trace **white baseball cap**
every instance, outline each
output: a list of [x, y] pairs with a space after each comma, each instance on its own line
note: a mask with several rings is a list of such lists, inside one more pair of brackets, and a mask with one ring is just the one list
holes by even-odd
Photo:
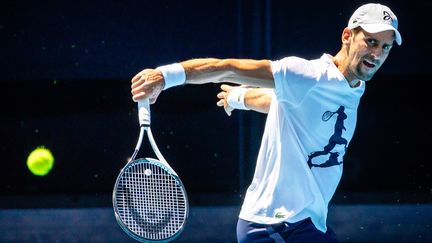
[[349, 20], [348, 28], [353, 29], [357, 27], [360, 27], [367, 32], [371, 33], [375, 33], [384, 31], [389, 30], [393, 30], [395, 34], [395, 40], [398, 45], [402, 45], [402, 38], [398, 30], [398, 21], [396, 15], [386, 6], [379, 4], [370, 3], [361, 6], [355, 11]]

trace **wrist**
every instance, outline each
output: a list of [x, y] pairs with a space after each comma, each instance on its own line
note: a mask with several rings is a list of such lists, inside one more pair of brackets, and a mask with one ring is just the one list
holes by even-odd
[[228, 105], [235, 109], [245, 110], [249, 110], [249, 108], [247, 108], [244, 102], [246, 93], [250, 88], [238, 87], [234, 87], [234, 88], [230, 90], [228, 95], [227, 100]]
[[177, 86], [184, 84], [186, 80], [186, 76], [185, 71], [183, 67], [180, 63], [173, 63], [175, 64], [166, 65], [158, 67], [155, 69], [161, 71], [162, 75], [163, 75], [165, 83], [164, 90], [165, 90], [172, 87]]

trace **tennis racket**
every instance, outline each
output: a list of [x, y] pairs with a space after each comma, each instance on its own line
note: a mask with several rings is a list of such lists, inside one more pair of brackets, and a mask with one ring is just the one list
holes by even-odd
[[336, 115], [336, 112], [326, 111], [327, 112], [323, 113], [322, 118], [323, 121], [328, 121], [335, 113]]
[[[116, 219], [121, 228], [130, 236], [135, 239], [142, 242], [167, 242], [176, 238], [183, 230], [188, 216], [189, 206], [186, 191], [180, 179], [176, 173], [169, 165], [160, 152], [154, 140], [150, 127], [150, 106], [148, 100], [138, 102], [140, 130], [139, 138], [134, 153], [129, 161], [121, 171], [117, 178], [113, 191], [113, 206]], [[144, 134], [146, 133], [151, 146], [158, 159], [147, 158], [143, 159], [135, 159], [140, 149]]]

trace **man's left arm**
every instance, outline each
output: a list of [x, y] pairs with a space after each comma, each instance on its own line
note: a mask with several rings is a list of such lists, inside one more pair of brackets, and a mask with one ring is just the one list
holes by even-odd
[[262, 113], [268, 113], [272, 99], [273, 93], [273, 89], [265, 88], [254, 88], [247, 86], [232, 86], [224, 84], [225, 85], [221, 85], [221, 92], [216, 96], [220, 99], [216, 104], [221, 107], [224, 107], [225, 111], [228, 115], [231, 115], [232, 111], [236, 109], [243, 110], [251, 110], [256, 111]]

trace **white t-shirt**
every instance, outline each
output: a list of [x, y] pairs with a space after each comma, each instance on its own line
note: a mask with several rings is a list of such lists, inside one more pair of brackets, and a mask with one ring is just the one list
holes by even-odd
[[326, 220], [328, 209], [328, 204], [334, 193], [341, 178], [343, 167], [343, 158], [346, 148], [354, 133], [357, 115], [357, 108], [365, 87], [363, 81], [358, 88], [351, 88], [345, 78], [332, 61], [331, 56], [324, 53], [320, 59], [307, 60], [296, 57], [288, 57], [271, 63], [275, 84], [275, 92], [268, 115], [260, 149], [257, 160], [256, 168], [253, 180], [247, 191], [246, 196], [239, 217], [245, 220], [263, 224], [271, 224], [283, 222], [296, 222], [309, 217], [317, 228], [322, 232], [326, 232]]

